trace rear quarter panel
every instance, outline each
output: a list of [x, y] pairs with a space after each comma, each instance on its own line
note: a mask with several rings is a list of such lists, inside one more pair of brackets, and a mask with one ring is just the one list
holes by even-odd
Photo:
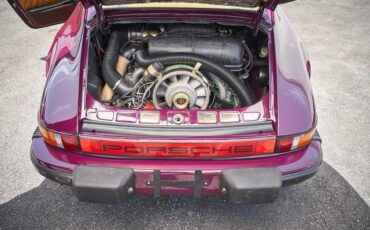
[[317, 120], [315, 109], [313, 94], [310, 82], [309, 70], [307, 68], [308, 57], [301, 39], [295, 30], [281, 7], [277, 7], [274, 13], [274, 19], [273, 34], [275, 53], [276, 67], [275, 76], [275, 88], [276, 86], [275, 105], [276, 109], [275, 115], [277, 118], [277, 135], [288, 135], [306, 131], [316, 126]]
[[78, 133], [78, 128], [80, 93], [83, 71], [84, 67], [82, 61], [83, 48], [85, 33], [85, 28], [84, 24], [85, 16], [85, 7], [79, 2], [69, 18], [57, 33], [46, 60], [46, 74], [47, 78], [39, 112], [39, 123], [47, 128], [61, 132], [70, 133]]

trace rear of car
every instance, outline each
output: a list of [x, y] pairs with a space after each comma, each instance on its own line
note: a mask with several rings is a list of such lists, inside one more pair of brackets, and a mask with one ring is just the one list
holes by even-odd
[[[127, 1], [121, 2], [105, 1], [102, 8], [79, 2], [70, 16], [58, 33], [47, 58], [46, 72], [48, 77], [39, 112], [39, 126], [32, 137], [31, 158], [38, 171], [46, 177], [59, 183], [73, 186], [75, 193], [79, 200], [88, 202], [119, 203], [136, 194], [153, 195], [157, 197], [165, 195], [188, 195], [196, 197], [219, 195], [234, 203], [262, 203], [275, 201], [282, 186], [293, 184], [313, 176], [318, 170], [322, 160], [321, 141], [316, 128], [317, 120], [310, 82], [310, 64], [302, 43], [283, 12], [279, 8], [274, 11], [277, 3], [273, 1], [265, 6], [259, 1], [246, 1], [241, 5], [221, 5], [217, 3], [156, 3], [138, 4]], [[173, 49], [186, 49], [188, 43], [170, 35], [179, 30], [169, 26], [185, 19], [188, 20], [178, 28], [192, 27], [185, 32], [213, 31], [210, 25], [217, 24], [218, 37], [230, 46], [220, 56], [235, 58], [231, 50], [233, 40], [227, 38], [237, 31], [245, 31], [243, 40], [257, 56], [247, 76], [242, 74], [247, 71], [234, 63], [223, 63], [225, 69], [235, 74], [248, 92], [235, 99], [217, 101], [222, 90], [214, 91], [212, 87], [202, 73], [206, 62], [196, 61], [190, 70], [181, 64], [162, 71], [161, 79], [155, 81], [159, 90], [164, 84], [176, 89], [173, 95], [168, 88], [163, 99], [153, 92], [153, 102], [134, 108], [129, 108], [137, 102], [131, 98], [129, 106], [115, 98], [120, 92], [116, 87], [124, 88], [120, 79], [110, 81], [108, 67], [104, 67], [112, 43], [114, 31], [140, 37], [146, 34], [144, 48], [153, 57], [156, 52], [166, 52], [160, 40], [145, 23], [149, 20], [160, 33], [166, 30], [165, 42], [174, 39]], [[192, 51], [199, 55], [199, 47], [208, 44], [200, 36], [194, 36], [197, 42], [191, 43]], [[207, 94], [193, 94], [190, 86], [200, 84], [214, 101], [207, 99]], [[134, 74], [137, 67], [134, 56], [125, 72]], [[215, 60], [218, 54], [210, 46], [202, 56], [212, 55]], [[193, 78], [186, 84], [180, 84], [184, 74]], [[176, 72], [177, 80], [164, 81], [167, 75], [172, 79]], [[153, 65], [149, 65], [143, 75], [152, 70]], [[229, 91], [234, 94], [238, 90], [237, 85]], [[170, 48], [165, 54], [174, 56]], [[181, 108], [186, 101], [188, 108]]]

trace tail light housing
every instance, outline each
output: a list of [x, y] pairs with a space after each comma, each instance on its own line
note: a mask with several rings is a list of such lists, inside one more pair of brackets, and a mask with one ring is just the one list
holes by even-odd
[[276, 145], [275, 148], [275, 152], [278, 153], [293, 151], [307, 146], [310, 142], [316, 130], [317, 129], [313, 129], [298, 135], [283, 136], [277, 137]]
[[163, 141], [124, 139], [98, 139], [86, 137], [80, 137], [73, 135], [57, 133], [40, 126], [39, 128], [45, 142], [51, 146], [56, 147], [70, 151], [87, 153], [99, 155], [132, 156], [139, 157], [170, 157], [201, 158], [243, 157], [244, 156], [260, 156], [272, 154], [289, 152], [306, 147], [310, 142], [316, 130], [316, 128], [297, 135], [252, 139], [217, 140], [211, 141], [169, 140]]
[[62, 134], [51, 131], [40, 126], [39, 127], [39, 128], [43, 137], [44, 141], [48, 144], [54, 147], [56, 147], [71, 151], [80, 151], [80, 149], [79, 140], [77, 136], [71, 135]]

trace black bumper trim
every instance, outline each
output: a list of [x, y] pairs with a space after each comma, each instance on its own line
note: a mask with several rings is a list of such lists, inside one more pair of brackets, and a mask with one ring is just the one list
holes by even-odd
[[[318, 172], [321, 165], [323, 161], [323, 156], [321, 148], [320, 151], [320, 159], [317, 163], [317, 164], [313, 166], [308, 169], [301, 171], [284, 175], [282, 177], [283, 182], [283, 186], [288, 186], [296, 184], [306, 180], [310, 178], [316, 174]], [[321, 142], [321, 139], [317, 131], [316, 132], [314, 136], [316, 136], [317, 140]]]
[[[36, 169], [40, 174], [49, 179], [58, 183], [66, 185], [72, 186], [72, 173], [69, 173], [55, 170], [42, 165], [37, 161], [33, 155], [32, 150], [31, 151], [31, 160]], [[322, 162], [322, 157], [319, 162], [314, 166], [306, 170], [293, 173], [284, 175], [282, 175], [282, 186], [288, 186], [302, 182], [310, 178], [316, 174], [319, 170], [320, 166]], [[199, 197], [198, 191], [197, 193], [196, 191], [195, 197]], [[201, 187], [203, 185], [200, 185], [200, 189]], [[154, 172], [156, 171], [158, 170], [154, 170]]]
[[37, 127], [34, 132], [32, 136], [32, 140], [37, 138], [41, 138], [42, 136], [41, 132], [39, 128], [40, 127]]
[[155, 136], [163, 136], [167, 137], [186, 136], [198, 137], [207, 136], [234, 135], [263, 132], [269, 132], [273, 131], [272, 121], [265, 121], [256, 123], [248, 124], [226, 125], [223, 126], [215, 125], [182, 126], [181, 127], [175, 126], [146, 125], [139, 126], [137, 125], [122, 124], [109, 122], [103, 122], [88, 120], [87, 119], [83, 121], [82, 130], [90, 132], [94, 131], [97, 132], [117, 134], [132, 135]]
[[34, 157], [31, 150], [31, 160], [36, 169], [40, 174], [49, 179], [58, 183], [67, 185], [72, 186], [72, 174], [51, 169], [44, 166], [39, 163]]
[[[41, 165], [32, 155], [32, 152], [31, 154], [31, 158], [32, 162], [39, 173], [45, 177], [55, 182], [67, 185], [72, 185], [72, 174], [67, 173], [51, 169]], [[283, 175], [282, 178], [283, 186], [287, 186], [295, 184], [303, 181], [315, 175], [319, 170], [319, 168], [321, 164], [321, 161], [320, 163], [306, 170], [297, 172], [291, 174]]]
[[320, 136], [318, 131], [316, 130], [312, 138], [313, 141], [320, 141], [318, 142], [322, 143], [322, 140]]
[[319, 170], [321, 163], [320, 161], [320, 163], [306, 170], [293, 173], [284, 175], [282, 177], [283, 186], [288, 186], [296, 184], [304, 181], [314, 176]]

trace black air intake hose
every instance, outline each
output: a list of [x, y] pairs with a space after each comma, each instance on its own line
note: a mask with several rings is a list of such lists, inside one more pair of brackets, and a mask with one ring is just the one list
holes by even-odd
[[252, 90], [248, 84], [243, 82], [238, 78], [231, 72], [226, 69], [222, 66], [203, 56], [195, 54], [183, 53], [173, 53], [164, 55], [152, 56], [154, 57], [147, 56], [143, 50], [135, 52], [135, 59], [138, 64], [143, 67], [146, 67], [150, 65], [155, 62], [159, 62], [165, 65], [179, 64], [196, 65], [197, 63], [201, 63], [200, 71], [210, 72], [214, 74], [219, 77], [229, 85], [237, 95], [241, 103], [241, 106], [247, 106], [251, 105], [255, 102], [255, 98]]
[[[123, 44], [122, 43], [127, 40], [127, 30], [116, 30], [111, 33], [107, 47], [102, 65], [102, 71], [103, 77], [105, 81], [117, 94], [122, 95], [126, 94], [131, 91], [132, 91], [134, 87], [137, 82], [133, 82], [119, 74], [116, 70], [116, 66], [119, 55], [120, 49]], [[133, 44], [132, 46], [128, 46], [123, 50], [121, 51], [124, 58], [127, 59], [127, 63], [132, 57], [134, 52], [139, 49], [138, 45]]]

